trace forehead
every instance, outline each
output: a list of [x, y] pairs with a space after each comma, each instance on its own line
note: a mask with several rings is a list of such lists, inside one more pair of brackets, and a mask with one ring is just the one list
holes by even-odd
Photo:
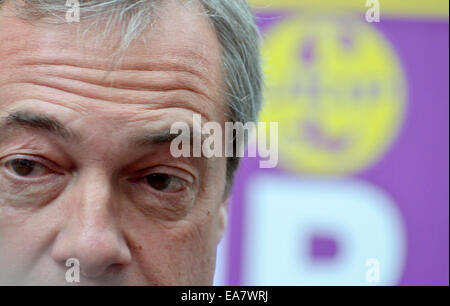
[[[114, 71], [134, 71], [147, 72], [169, 71], [189, 73], [198, 83], [202, 83], [203, 94], [216, 102], [222, 100], [218, 89], [222, 89], [221, 54], [219, 44], [212, 25], [197, 4], [181, 4], [176, 1], [165, 1], [163, 6], [153, 14], [153, 22], [145, 28], [141, 36], [129, 45], [117, 66], [114, 66]], [[55, 25], [40, 21], [34, 22], [25, 22], [9, 13], [12, 7], [3, 7], [0, 21], [0, 43], [0, 75], [7, 75], [5, 69], [15, 69], [21, 65], [53, 65], [79, 67], [85, 69], [92, 69], [107, 72], [112, 68], [113, 56], [122, 38], [122, 24], [116, 24], [106, 33], [107, 26], [99, 28], [95, 26], [88, 20], [83, 20], [79, 23]], [[98, 79], [92, 82], [100, 82], [106, 74], [98, 74]], [[133, 81], [139, 82], [136, 77], [130, 77], [126, 83]], [[129, 74], [122, 74], [119, 78], [128, 78]]]

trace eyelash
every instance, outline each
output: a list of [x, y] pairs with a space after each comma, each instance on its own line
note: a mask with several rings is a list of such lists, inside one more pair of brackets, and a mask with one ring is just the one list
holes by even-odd
[[[30, 183], [34, 181], [41, 181], [52, 174], [62, 174], [56, 170], [57, 166], [51, 164], [53, 163], [41, 157], [26, 155], [16, 155], [5, 160], [7, 161], [0, 162], [0, 166], [5, 166], [9, 171], [9, 175], [14, 177], [15, 180], [26, 181]], [[187, 180], [180, 177], [176, 175], [171, 174], [170, 171], [156, 171], [159, 167], [155, 167], [151, 173], [148, 169], [143, 170], [147, 172], [144, 177], [142, 175], [138, 178], [130, 180], [142, 184], [144, 184], [144, 188], [153, 190], [151, 191], [160, 195], [173, 195], [178, 194], [184, 191], [191, 183]], [[148, 180], [151, 175], [163, 175], [167, 176], [169, 180], [176, 180], [178, 184], [182, 185], [177, 191], [171, 192], [167, 192], [159, 190], [150, 184]], [[15, 171], [10, 164], [15, 161], [26, 161], [31, 163], [33, 167], [41, 167], [44, 171], [49, 172], [37, 178], [35, 177], [22, 176]], [[144, 171], [140, 171], [141, 173]]]
[[[17, 180], [18, 176], [21, 180], [33, 181], [31, 180], [42, 180], [42, 177], [46, 177], [52, 174], [61, 174], [55, 169], [58, 168], [49, 161], [37, 156], [23, 155], [16, 155], [0, 163], [0, 164], [9, 169], [10, 175], [14, 175]], [[25, 161], [31, 163], [35, 167], [39, 167], [48, 173], [42, 175], [39, 179], [32, 177], [21, 176], [12, 169], [10, 164], [15, 161]]]
[[[144, 185], [144, 188], [152, 190], [150, 192], [156, 193], [162, 195], [174, 195], [178, 194], [182, 192], [192, 184], [186, 179], [182, 178], [179, 176], [169, 173], [171, 171], [160, 171], [154, 170], [154, 171], [146, 173], [145, 175], [132, 180]], [[178, 191], [172, 192], [166, 192], [159, 190], [155, 188], [149, 184], [148, 179], [151, 175], [163, 175], [168, 176], [170, 179], [174, 180], [172, 179], [178, 180], [179, 183], [183, 185], [183, 188]]]

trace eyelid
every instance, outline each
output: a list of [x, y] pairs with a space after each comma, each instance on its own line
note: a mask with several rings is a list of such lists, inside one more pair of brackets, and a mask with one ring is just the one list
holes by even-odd
[[9, 140], [3, 144], [3, 138], [1, 149], [4, 153], [0, 158], [0, 160], [6, 156], [17, 155], [22, 155], [38, 157], [41, 156], [52, 161], [58, 165], [65, 169], [71, 168], [73, 163], [70, 152], [66, 151], [60, 142], [51, 137], [47, 134], [42, 132], [28, 129], [16, 129], [11, 132], [11, 136], [7, 136]]
[[188, 172], [179, 168], [178, 168], [171, 166], [156, 166], [139, 171], [137, 176], [136, 177], [142, 178], [150, 175], [156, 173], [165, 174], [182, 180], [185, 181], [190, 184], [194, 184], [195, 180], [194, 176]]
[[14, 154], [16, 155], [11, 155], [3, 158], [0, 162], [0, 164], [5, 164], [14, 160], [20, 160], [20, 159], [24, 160], [28, 160], [38, 164], [44, 167], [53, 172], [60, 173], [61, 173], [61, 170], [58, 170], [59, 168], [56, 164], [49, 160], [39, 156], [23, 154]]

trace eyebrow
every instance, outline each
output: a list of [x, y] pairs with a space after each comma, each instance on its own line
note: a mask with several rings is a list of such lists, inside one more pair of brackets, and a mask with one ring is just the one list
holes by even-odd
[[[182, 130], [172, 134], [170, 129], [162, 132], [153, 134], [149, 133], [150, 134], [144, 134], [133, 138], [132, 143], [133, 147], [142, 147], [154, 145], [163, 145], [171, 142], [175, 139], [181, 136], [186, 138], [189, 142], [192, 151], [193, 143], [193, 139], [194, 131], [193, 127], [189, 125], [189, 135], [183, 135]], [[201, 144], [206, 138], [205, 133], [201, 133], [200, 136]]]
[[66, 139], [79, 139], [79, 136], [71, 130], [64, 126], [61, 122], [54, 118], [50, 116], [41, 114], [26, 112], [19, 111], [10, 114], [4, 118], [0, 120], [0, 132], [3, 133], [15, 128], [20, 128], [40, 130], [51, 133], [59, 137]]
[[[4, 118], [0, 118], [0, 142], [2, 138], [2, 135], [16, 128], [20, 128], [37, 130], [41, 130], [55, 135], [66, 140], [74, 140], [80, 142], [81, 136], [63, 124], [57, 119], [47, 115], [29, 112], [18, 111], [10, 114]], [[143, 133], [138, 136], [131, 137], [131, 145], [134, 147], [147, 147], [157, 145], [164, 145], [171, 142], [182, 134], [181, 132], [175, 133], [171, 133], [169, 128], [168, 130], [156, 133]], [[190, 125], [190, 134], [184, 136], [189, 137], [193, 134], [193, 127]], [[202, 142], [204, 139], [204, 135], [202, 135]]]
[[176, 138], [181, 135], [181, 131], [180, 133], [176, 133], [174, 134], [170, 133], [170, 130], [169, 130], [158, 133], [152, 134], [143, 134], [139, 136], [133, 137], [132, 142], [132, 146], [137, 147], [143, 147], [153, 145], [162, 145], [168, 143], [172, 141]]

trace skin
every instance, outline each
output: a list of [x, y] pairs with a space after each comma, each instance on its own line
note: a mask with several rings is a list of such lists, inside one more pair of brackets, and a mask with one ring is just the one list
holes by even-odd
[[[57, 120], [68, 134], [61, 135], [54, 131], [19, 124], [0, 130], [0, 278], [2, 284], [65, 284], [66, 262], [71, 257], [80, 261], [81, 285], [212, 285], [217, 245], [224, 231], [227, 201], [224, 197], [226, 162], [224, 158], [173, 158], [170, 153], [170, 143], [135, 142], [138, 137], [163, 133], [175, 122], [191, 122], [193, 113], [198, 113], [207, 121], [225, 122], [219, 44], [212, 27], [197, 6], [182, 7], [174, 1], [168, 1], [153, 27], [129, 47], [122, 61], [108, 74], [115, 45], [109, 42], [97, 43], [95, 33], [89, 33], [81, 40], [75, 40], [84, 23], [53, 25], [40, 21], [30, 23], [6, 13], [15, 10], [7, 3], [2, 9], [0, 39], [0, 120], [15, 112], [44, 115]], [[145, 179], [154, 173], [168, 174], [172, 179], [168, 189], [156, 190]], [[24, 159], [35, 162], [32, 174], [21, 176], [16, 172], [10, 161]]]

